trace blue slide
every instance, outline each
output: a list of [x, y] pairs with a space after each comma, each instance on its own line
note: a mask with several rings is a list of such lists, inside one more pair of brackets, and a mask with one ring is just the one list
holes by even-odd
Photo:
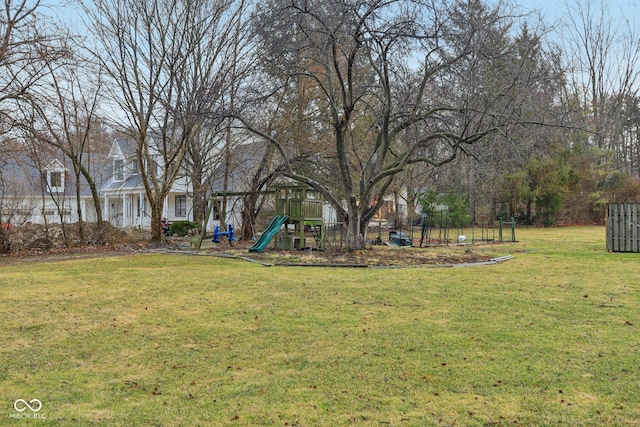
[[283, 224], [287, 221], [289, 217], [285, 215], [280, 217], [279, 215], [274, 217], [271, 223], [268, 227], [262, 234], [258, 240], [249, 248], [249, 252], [262, 252], [268, 245], [273, 237], [281, 228]]

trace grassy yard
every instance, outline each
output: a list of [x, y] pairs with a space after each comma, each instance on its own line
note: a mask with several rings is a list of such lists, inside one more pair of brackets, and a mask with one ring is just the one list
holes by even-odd
[[[640, 425], [640, 254], [606, 253], [602, 227], [517, 230], [518, 243], [473, 248], [494, 255], [514, 254], [515, 258], [499, 265], [464, 268], [350, 269], [271, 267], [230, 259], [168, 255], [141, 255], [0, 266], [0, 398], [0, 425], [118, 425], [125, 426], [222, 425], [331, 426], [338, 425], [447, 426], [520, 425], [527, 426], [588, 425]], [[17, 399], [42, 401], [42, 408], [35, 413], [19, 403], [20, 413], [13, 407]]]

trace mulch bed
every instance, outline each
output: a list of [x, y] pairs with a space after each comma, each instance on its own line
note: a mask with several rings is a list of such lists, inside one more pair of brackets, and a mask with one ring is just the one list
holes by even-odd
[[259, 253], [248, 253], [248, 246], [237, 242], [232, 246], [224, 242], [219, 244], [217, 248], [199, 251], [204, 254], [234, 257], [272, 265], [337, 266], [407, 266], [463, 264], [489, 261], [491, 257], [477, 252], [479, 247], [468, 245], [454, 245], [428, 248], [410, 247], [368, 246], [365, 250], [348, 252], [337, 249], [328, 249], [323, 251], [313, 250], [292, 250], [286, 251], [269, 248]]

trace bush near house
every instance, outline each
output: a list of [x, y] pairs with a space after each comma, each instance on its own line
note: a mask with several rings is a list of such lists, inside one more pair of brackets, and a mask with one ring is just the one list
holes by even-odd
[[189, 221], [175, 221], [171, 223], [169, 230], [169, 235], [174, 236], [172, 235], [176, 235], [183, 238], [185, 236], [190, 232], [188, 231], [199, 227], [197, 223]]

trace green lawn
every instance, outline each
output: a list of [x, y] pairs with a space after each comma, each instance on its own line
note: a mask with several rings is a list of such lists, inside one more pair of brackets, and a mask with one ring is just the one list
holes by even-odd
[[[517, 230], [519, 243], [473, 248], [493, 254], [513, 254], [516, 258], [498, 265], [465, 268], [353, 269], [266, 267], [238, 260], [174, 255], [151, 255], [0, 266], [0, 396], [3, 402], [0, 425], [251, 425], [308, 426], [363, 425], [421, 426], [546, 425], [640, 425], [640, 254], [606, 253], [602, 227]], [[13, 406], [17, 399], [42, 401], [42, 410], [18, 412]]]

